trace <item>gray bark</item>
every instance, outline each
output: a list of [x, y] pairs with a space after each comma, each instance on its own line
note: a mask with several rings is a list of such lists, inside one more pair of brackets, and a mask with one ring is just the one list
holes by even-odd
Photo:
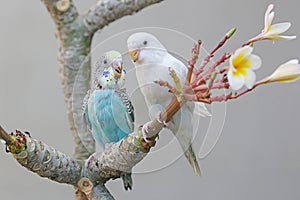
[[[95, 32], [112, 22], [126, 15], [131, 15], [148, 6], [163, 1], [161, 0], [101, 0], [95, 5], [84, 15], [79, 14], [72, 0], [42, 0], [50, 14], [56, 26], [55, 34], [58, 42], [58, 52], [59, 70], [61, 82], [67, 108], [67, 113], [71, 131], [74, 139], [74, 158], [66, 155], [39, 141], [34, 140], [26, 136], [26, 148], [12, 154], [21, 165], [43, 177], [46, 177], [57, 182], [71, 184], [78, 188], [78, 183], [86, 177], [90, 180], [93, 186], [89, 194], [84, 191], [87, 197], [94, 199], [114, 199], [104, 185], [106, 181], [112, 178], [118, 178], [120, 175], [120, 170], [129, 170], [143, 158], [149, 149], [149, 147], [141, 147], [142, 142], [134, 143], [138, 134], [132, 134], [125, 139], [105, 150], [105, 152], [91, 161], [87, 169], [84, 166], [84, 162], [95, 150], [95, 143], [91, 135], [88, 131], [83, 121], [81, 108], [83, 99], [90, 86], [91, 60], [90, 55], [90, 51], [92, 39]], [[1, 138], [5, 140], [8, 145], [13, 145], [8, 134], [2, 134]], [[87, 199], [82, 195], [77, 195], [77, 199]], [[79, 192], [85, 189], [80, 187]]]
[[[104, 184], [111, 179], [119, 178], [122, 172], [128, 172], [145, 157], [153, 145], [149, 145], [149, 143], [145, 142], [142, 136], [140, 127], [138, 131], [129, 135], [119, 142], [106, 146], [104, 153], [93, 154], [93, 157], [85, 161], [75, 159], [49, 146], [41, 141], [37, 141], [27, 134], [17, 131], [12, 134], [8, 134], [0, 125], [0, 139], [3, 139], [6, 143], [6, 148], [22, 166], [42, 177], [50, 179], [57, 182], [73, 185], [76, 189], [83, 193], [90, 199], [98, 200], [96, 199], [107, 200], [114, 199], [113, 197], [106, 188]], [[150, 134], [155, 136], [150, 139], [154, 141], [159, 132], [163, 128], [163, 124], [159, 124], [160, 128], [155, 130], [157, 134], [152, 133]], [[157, 120], [153, 120], [149, 125], [158, 124]]]
[[[74, 149], [74, 158], [82, 160], [87, 159], [95, 150], [95, 145], [92, 137], [81, 118], [82, 114], [81, 108], [83, 99], [89, 88], [90, 80], [91, 64], [90, 51], [93, 34], [100, 29], [112, 22], [124, 16], [132, 14], [148, 6], [163, 1], [161, 0], [101, 0], [95, 5], [84, 15], [80, 16], [72, 0], [42, 0], [48, 10], [54, 21], [56, 26], [56, 35], [58, 43], [58, 58], [60, 66], [59, 68], [62, 86], [67, 108], [67, 113], [71, 131], [73, 135], [75, 144]], [[62, 2], [64, 2], [62, 7]]]

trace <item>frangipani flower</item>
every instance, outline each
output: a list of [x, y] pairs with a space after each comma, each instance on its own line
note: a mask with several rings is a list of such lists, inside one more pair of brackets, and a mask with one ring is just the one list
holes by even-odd
[[270, 4], [267, 9], [266, 13], [265, 14], [265, 26], [263, 30], [262, 29], [262, 33], [255, 37], [250, 40], [252, 42], [259, 40], [273, 40], [271, 41], [278, 40], [289, 40], [294, 39], [297, 37], [295, 36], [283, 36], [279, 34], [286, 32], [284, 31], [286, 31], [290, 28], [291, 24], [290, 22], [287, 22], [275, 24], [271, 24], [273, 20], [275, 13], [270, 11], [274, 8], [274, 4]]
[[298, 60], [297, 59], [293, 59], [279, 66], [270, 76], [266, 78], [266, 83], [271, 82], [290, 82], [295, 81], [300, 78], [300, 65]]
[[253, 50], [253, 47], [248, 46], [244, 46], [244, 47], [238, 49], [230, 58], [230, 66], [228, 74], [228, 79], [230, 87], [234, 90], [238, 90], [239, 89], [245, 84], [248, 89], [252, 88], [255, 82], [256, 78], [256, 74], [252, 71], [260, 68], [261, 64], [261, 58], [256, 55], [251, 54]]

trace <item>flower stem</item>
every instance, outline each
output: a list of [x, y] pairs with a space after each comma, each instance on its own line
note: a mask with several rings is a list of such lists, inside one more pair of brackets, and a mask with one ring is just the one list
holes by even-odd
[[202, 41], [200, 40], [198, 40], [198, 43], [193, 46], [192, 50], [192, 54], [191, 58], [188, 62], [188, 71], [186, 79], [186, 85], [189, 85], [190, 83], [191, 78], [194, 68], [195, 63], [197, 62], [200, 51], [200, 47], [202, 43]]
[[203, 72], [204, 68], [208, 63], [210, 60], [214, 55], [214, 53], [222, 47], [228, 39], [230, 39], [235, 32], [236, 30], [236, 28], [232, 28], [231, 30], [227, 32], [227, 33], [217, 45], [204, 59], [201, 64], [199, 68], [196, 72], [196, 76], [197, 76], [201, 73]]

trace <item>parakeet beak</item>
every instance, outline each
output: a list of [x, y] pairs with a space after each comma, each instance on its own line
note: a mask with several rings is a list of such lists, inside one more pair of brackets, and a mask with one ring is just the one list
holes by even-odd
[[115, 77], [116, 78], [120, 78], [122, 73], [123, 67], [123, 63], [121, 59], [115, 59], [112, 64], [113, 66]]
[[133, 62], [136, 62], [139, 58], [139, 50], [138, 49], [134, 49], [134, 50], [129, 51], [129, 55]]

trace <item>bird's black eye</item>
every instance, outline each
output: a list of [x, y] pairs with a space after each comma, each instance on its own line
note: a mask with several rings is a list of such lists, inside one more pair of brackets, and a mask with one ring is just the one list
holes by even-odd
[[103, 63], [106, 64], [107, 64], [107, 60], [104, 60]]
[[147, 41], [146, 40], [142, 43], [146, 46], [147, 45]]

